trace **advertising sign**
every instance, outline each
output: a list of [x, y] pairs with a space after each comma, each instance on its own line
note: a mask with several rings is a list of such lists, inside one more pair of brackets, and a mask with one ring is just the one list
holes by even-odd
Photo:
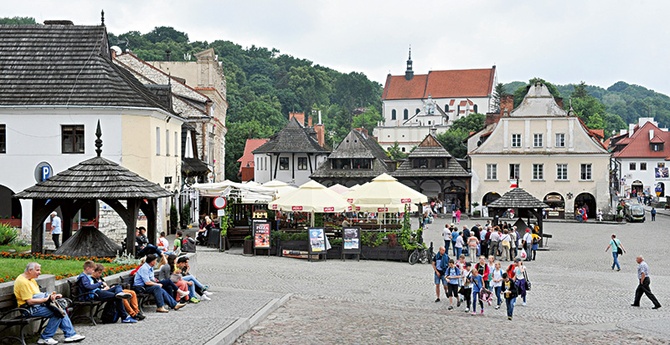
[[270, 223], [266, 221], [254, 221], [253, 227], [254, 247], [256, 249], [269, 249], [271, 245], [270, 240]]
[[349, 253], [355, 253], [355, 254], [359, 253], [361, 248], [360, 245], [360, 227], [348, 227], [343, 229], [343, 250]]
[[311, 253], [322, 253], [326, 252], [326, 245], [325, 232], [324, 228], [309, 228], [309, 242], [310, 240], [309, 247]]
[[655, 178], [658, 179], [665, 179], [670, 178], [670, 174], [669, 169], [668, 167], [656, 167], [655, 170]]

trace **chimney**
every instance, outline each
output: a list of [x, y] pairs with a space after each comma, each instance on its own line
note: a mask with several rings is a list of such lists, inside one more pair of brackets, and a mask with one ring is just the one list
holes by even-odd
[[311, 127], [309, 128], [313, 127], [313, 120], [311, 115], [309, 115], [308, 118], [308, 127]]
[[650, 130], [649, 131], [649, 140], [651, 141], [654, 137], [654, 130], [652, 129]]
[[514, 103], [514, 99], [513, 95], [504, 95], [500, 100], [500, 115], [503, 116], [505, 111], [509, 112], [513, 107]]
[[635, 125], [633, 124], [629, 124], [628, 135], [628, 137], [632, 137], [633, 133], [634, 135]]
[[72, 26], [74, 25], [72, 21], [70, 20], [45, 20], [44, 23], [44, 25], [59, 25]]
[[323, 124], [318, 124], [314, 126], [314, 129], [316, 133], [316, 137], [318, 142], [321, 147], [325, 147], [325, 129]]
[[360, 128], [353, 128], [356, 130], [365, 135], [366, 137], [369, 136], [369, 133], [367, 129], [363, 127], [358, 127]]
[[304, 126], [305, 122], [305, 116], [304, 112], [290, 112], [289, 115], [289, 119], [290, 121], [293, 117], [294, 118], [302, 125], [300, 126]]
[[436, 127], [434, 126], [433, 125], [430, 129], [430, 133], [432, 136], [436, 136], [437, 135], [436, 132]]

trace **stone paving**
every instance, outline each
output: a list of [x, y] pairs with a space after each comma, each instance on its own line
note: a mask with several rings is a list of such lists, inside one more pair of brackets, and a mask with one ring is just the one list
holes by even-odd
[[[220, 342], [216, 335], [228, 330], [242, 318], [250, 318], [274, 300], [293, 293], [292, 298], [237, 340], [237, 344], [270, 344], [289, 343], [322, 344], [392, 344], [418, 341], [431, 342], [437, 340], [473, 342], [501, 342], [551, 343], [568, 342], [602, 344], [665, 344], [670, 342], [670, 329], [666, 326], [670, 320], [670, 261], [663, 259], [662, 251], [670, 237], [668, 230], [670, 217], [659, 214], [656, 222], [632, 224], [607, 224], [560, 222], [546, 224], [546, 231], [554, 236], [549, 242], [550, 250], [538, 252], [537, 260], [527, 264], [533, 288], [528, 297], [528, 306], [516, 305], [514, 321], [507, 322], [504, 311], [486, 307], [485, 316], [474, 316], [464, 313], [463, 309], [447, 311], [448, 302], [434, 303], [434, 289], [431, 266], [424, 264], [411, 265], [401, 262], [332, 260], [311, 263], [304, 260], [263, 256], [253, 257], [240, 255], [239, 249], [223, 253], [199, 247], [195, 272], [215, 293], [213, 299], [169, 314], [157, 314], [147, 307], [147, 319], [135, 325], [120, 324], [92, 326], [77, 324], [76, 329], [87, 337], [86, 343], [125, 344], [131, 339], [156, 339], [160, 342], [202, 344]], [[641, 308], [630, 307], [636, 285], [634, 257], [643, 253], [650, 266], [652, 289], [664, 306], [659, 310], [651, 310], [651, 303], [643, 297]], [[621, 258], [622, 272], [610, 271], [611, 254], [603, 252], [612, 233], [617, 233], [628, 253]], [[440, 233], [445, 220], [438, 218], [425, 235], [428, 242], [442, 243]], [[465, 220], [462, 224], [471, 226], [475, 221]]]
[[[245, 264], [220, 267], [229, 278], [226, 285], [241, 289], [294, 293], [294, 297], [257, 326], [238, 339], [238, 344], [281, 343], [291, 342], [317, 344], [343, 343], [350, 344], [403, 343], [415, 341], [458, 340], [469, 342], [492, 342], [501, 340], [501, 330], [506, 343], [521, 341], [532, 343], [556, 343], [571, 342], [601, 344], [665, 344], [670, 342], [670, 329], [666, 326], [670, 320], [670, 264], [663, 252], [670, 237], [668, 230], [670, 218], [659, 214], [656, 222], [612, 224], [558, 222], [546, 223], [546, 231], [554, 236], [549, 242], [550, 251], [539, 251], [537, 260], [527, 264], [530, 279], [534, 284], [528, 298], [528, 306], [516, 305], [514, 321], [507, 321], [503, 309], [486, 308], [485, 316], [472, 316], [460, 310], [448, 311], [446, 302], [435, 303], [431, 268], [427, 265], [388, 262], [331, 260], [311, 263], [283, 258], [235, 257], [230, 261], [242, 260]], [[664, 307], [659, 310], [651, 310], [651, 304], [644, 296], [640, 308], [630, 307], [637, 284], [635, 257], [638, 253], [644, 255], [650, 266], [652, 289]], [[628, 253], [619, 259], [623, 268], [620, 272], [610, 270], [611, 254], [604, 251], [612, 233], [616, 233]], [[432, 224], [425, 240], [442, 243], [439, 233], [445, 220], [441, 219]], [[475, 223], [467, 220], [461, 223], [469, 226]]]

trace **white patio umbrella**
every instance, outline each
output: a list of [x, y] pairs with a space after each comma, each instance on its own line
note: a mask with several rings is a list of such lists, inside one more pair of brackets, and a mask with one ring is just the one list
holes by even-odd
[[343, 195], [349, 192], [351, 190], [348, 188], [340, 184], [336, 184], [327, 188], [336, 192], [341, 195]]
[[276, 191], [275, 199], [286, 196], [298, 189], [299, 188], [282, 181], [276, 180], [271, 180], [261, 185], [264, 187], [277, 190]]
[[314, 213], [338, 213], [347, 211], [351, 206], [344, 197], [337, 193], [314, 181], [309, 181], [301, 186], [295, 191], [268, 204], [269, 209], [274, 210], [301, 212], [307, 212], [311, 213], [311, 225], [314, 226]]
[[386, 213], [391, 212], [405, 212], [405, 205], [409, 204], [412, 210], [417, 210], [415, 204], [428, 202], [428, 197], [401, 183], [391, 176], [384, 173], [375, 178], [369, 183], [363, 185], [346, 195], [347, 200], [362, 211]]

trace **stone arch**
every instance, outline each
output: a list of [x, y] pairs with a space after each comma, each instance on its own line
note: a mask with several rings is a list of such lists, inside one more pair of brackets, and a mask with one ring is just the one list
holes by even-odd
[[595, 219], [597, 211], [596, 207], [597, 203], [596, 202], [596, 198], [590, 193], [586, 192], [582, 192], [575, 197], [575, 208], [584, 206], [586, 205], [588, 210], [587, 215], [589, 219]]
[[549, 218], [561, 219], [565, 218], [565, 199], [560, 193], [556, 192], [550, 192], [544, 196], [543, 202], [550, 206], [546, 211], [546, 217]]
[[13, 198], [15, 193], [9, 188], [3, 185], [0, 185], [0, 218], [7, 218], [20, 219], [22, 216], [22, 209], [21, 204], [19, 199]]
[[485, 194], [482, 199], [482, 206], [487, 206], [494, 201], [500, 198], [502, 196], [496, 192], [489, 192]]

